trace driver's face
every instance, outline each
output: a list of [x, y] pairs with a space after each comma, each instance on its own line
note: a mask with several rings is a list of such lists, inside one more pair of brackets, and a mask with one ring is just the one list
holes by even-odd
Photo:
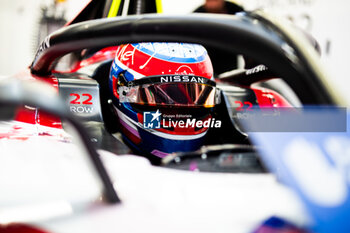
[[211, 13], [220, 13], [224, 11], [224, 0], [206, 0], [205, 5], [206, 10]]

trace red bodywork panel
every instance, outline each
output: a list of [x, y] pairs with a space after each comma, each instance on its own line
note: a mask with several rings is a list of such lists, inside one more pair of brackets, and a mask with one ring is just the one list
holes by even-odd
[[61, 129], [62, 125], [61, 120], [57, 117], [51, 115], [42, 111], [38, 110], [37, 108], [33, 108], [26, 106], [25, 106], [18, 109], [14, 120], [19, 121], [26, 123], [33, 124], [38, 124], [44, 126]]
[[[56, 117], [32, 107], [28, 106], [19, 107], [14, 118], [14, 120], [26, 123], [33, 124], [37, 124], [54, 128], [62, 129], [62, 125], [61, 120], [57, 117]], [[36, 76], [31, 74], [29, 69], [15, 75], [14, 78], [25, 80], [41, 81], [45, 82], [49, 84], [56, 89], [58, 94], [59, 89], [58, 88], [58, 80], [54, 76], [42, 77]]]
[[15, 223], [13, 224], [0, 225], [0, 233], [49, 233], [46, 231], [42, 230], [35, 227], [24, 224]]
[[254, 92], [256, 96], [259, 106], [263, 108], [280, 107], [292, 107], [292, 106], [286, 99], [276, 92], [272, 90], [268, 89], [265, 89], [251, 88]]
[[97, 52], [92, 56], [77, 62], [75, 63], [77, 64], [73, 64], [72, 68], [66, 71], [59, 71], [53, 70], [52, 73], [72, 73], [76, 72], [80, 69], [97, 63], [115, 58], [117, 52], [118, 46], [111, 46], [113, 47], [108, 47], [100, 50]]
[[[62, 129], [62, 124], [60, 119], [56, 117], [32, 107], [28, 106], [23, 107], [18, 109], [14, 120], [26, 123], [33, 124], [37, 124], [54, 128]], [[100, 62], [111, 59], [114, 59], [118, 46], [114, 46], [112, 47], [105, 48], [97, 52], [92, 56], [76, 63], [71, 70], [65, 72], [70, 73], [75, 72], [84, 67]], [[59, 85], [57, 78], [53, 76], [40, 77], [31, 74], [29, 69], [15, 75], [15, 78], [31, 80], [36, 80], [43, 81], [49, 84], [53, 87], [59, 92], [58, 84]], [[53, 71], [53, 73], [60, 73], [59, 71]]]

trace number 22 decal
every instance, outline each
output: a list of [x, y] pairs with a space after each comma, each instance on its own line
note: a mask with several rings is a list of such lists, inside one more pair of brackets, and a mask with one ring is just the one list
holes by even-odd
[[245, 110], [250, 111], [251, 111], [251, 109], [253, 106], [251, 102], [247, 101], [243, 102], [239, 101], [235, 101], [236, 104], [240, 104], [239, 105], [236, 109], [237, 111], [241, 111], [245, 109], [243, 109], [244, 105], [247, 105], [248, 107], [247, 106]]
[[[81, 94], [82, 95], [75, 93], [70, 93], [70, 96], [74, 96], [75, 98], [69, 102], [71, 103], [69, 104], [79, 104], [92, 105], [93, 103], [91, 102], [92, 98], [92, 95], [91, 95], [87, 93]], [[82, 102], [79, 100], [84, 98], [82, 97], [88, 97], [83, 99], [85, 100], [82, 101]]]

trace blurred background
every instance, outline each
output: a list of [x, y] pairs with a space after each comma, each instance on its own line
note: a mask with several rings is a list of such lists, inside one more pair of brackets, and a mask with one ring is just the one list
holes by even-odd
[[[236, 0], [235, 2], [241, 5], [247, 10], [253, 10], [262, 8], [268, 12], [275, 15], [280, 16], [292, 22], [313, 35], [317, 40], [320, 45], [322, 52], [322, 60], [340, 91], [350, 104], [350, 79], [348, 75], [347, 69], [350, 52], [350, 34], [349, 30], [350, 26], [350, 2], [347, 0], [336, 0], [332, 1], [320, 0]], [[79, 12], [88, 2], [88, 0], [0, 0], [0, 76], [11, 75], [24, 69], [31, 63], [38, 45], [45, 36], [62, 26]], [[186, 14], [191, 12], [200, 5], [204, 3], [204, 0], [162, 0], [164, 14]]]

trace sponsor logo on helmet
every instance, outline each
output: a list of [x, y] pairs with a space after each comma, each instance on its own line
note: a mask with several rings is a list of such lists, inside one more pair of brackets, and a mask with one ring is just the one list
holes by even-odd
[[175, 74], [183, 74], [185, 75], [188, 74], [186, 75], [190, 74], [194, 74], [194, 72], [190, 66], [186, 65], [181, 65], [175, 72]]
[[163, 82], [191, 82], [200, 83], [204, 83], [204, 78], [202, 77], [191, 76], [181, 75], [178, 75], [174, 76], [164, 76], [160, 77], [160, 81]]

